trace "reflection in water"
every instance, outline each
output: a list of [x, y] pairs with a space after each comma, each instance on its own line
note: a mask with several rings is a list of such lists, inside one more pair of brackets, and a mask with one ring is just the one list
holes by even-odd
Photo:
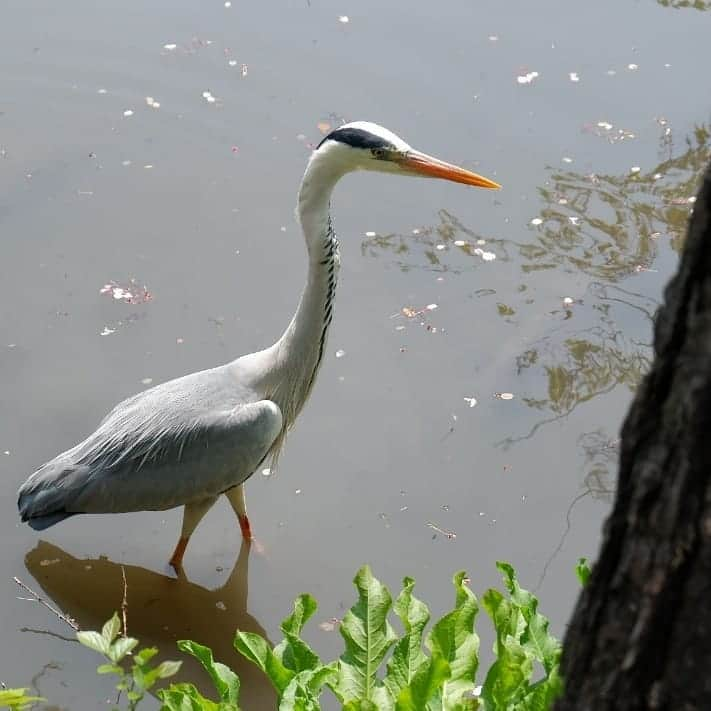
[[[241, 707], [247, 711], [273, 707], [276, 703], [274, 693], [266, 677], [232, 648], [232, 640], [236, 629], [255, 632], [267, 637], [264, 629], [247, 611], [247, 580], [249, 547], [243, 546], [234, 568], [225, 583], [215, 590], [209, 590], [185, 579], [177, 579], [135, 566], [124, 566], [127, 581], [128, 629], [130, 635], [138, 638], [142, 646], [157, 646], [160, 651], [158, 659], [183, 659], [183, 666], [173, 681], [189, 681], [206, 691], [212, 688], [207, 676], [193, 659], [177, 651], [176, 640], [191, 639], [211, 647], [217, 660], [227, 663], [237, 672], [241, 681]], [[103, 557], [96, 559], [77, 559], [53, 545], [42, 541], [25, 558], [26, 567], [48, 596], [63, 611], [75, 619], [82, 629], [98, 629], [121, 605], [123, 593], [122, 566]]]
[[[592, 284], [588, 294], [596, 298], [589, 315], [594, 319], [594, 326], [572, 331], [566, 329], [564, 338], [558, 332], [545, 336], [516, 358], [517, 374], [522, 377], [529, 369], [541, 374], [546, 388], [545, 396], [521, 398], [523, 402], [533, 409], [544, 412], [545, 416], [536, 422], [526, 434], [507, 438], [497, 444], [506, 447], [532, 437], [541, 426], [569, 416], [578, 406], [612, 390], [619, 385], [624, 385], [633, 390], [651, 363], [651, 343], [634, 339], [622, 325], [630, 320], [624, 310], [631, 309], [643, 316], [648, 325], [646, 331], [651, 336], [653, 315], [656, 304], [643, 295], [612, 286]], [[580, 320], [585, 320], [582, 313]]]
[[584, 479], [586, 490], [593, 498], [611, 503], [614, 490], [619, 444], [619, 439], [611, 437], [600, 429], [582, 434], [578, 440], [585, 457], [585, 463], [584, 467], [586, 472]]
[[[535, 241], [519, 245], [524, 271], [547, 269], [563, 266], [599, 279], [618, 281], [636, 272], [650, 267], [657, 255], [659, 238], [668, 237], [675, 250], [679, 251], [699, 178], [709, 158], [709, 128], [700, 125], [687, 140], [685, 150], [681, 155], [664, 160], [647, 173], [637, 170], [619, 176], [583, 175], [570, 171], [554, 171], [546, 186], [539, 188], [539, 194], [544, 205], [538, 218], [543, 222], [535, 227]], [[659, 119], [662, 126], [661, 151], [668, 151], [671, 147], [671, 132], [666, 120]]]
[[[460, 273], [470, 268], [483, 260], [482, 253], [492, 251], [498, 259], [507, 260], [505, 244], [502, 240], [494, 240], [486, 237], [465, 226], [456, 216], [446, 210], [438, 210], [439, 224], [413, 229], [410, 234], [394, 233], [383, 235], [371, 235], [361, 242], [361, 251], [364, 256], [379, 257], [383, 254], [390, 253], [394, 255], [396, 264], [405, 272], [414, 269], [424, 269], [430, 271]], [[470, 265], [460, 260], [452, 260], [452, 251], [458, 256], [471, 259]]]
[[665, 7], [680, 8], [692, 8], [703, 11], [707, 10], [711, 8], [711, 2], [704, 0], [657, 0], [657, 3]]
[[517, 250], [522, 260], [521, 271], [530, 272], [561, 267], [614, 283], [651, 266], [658, 253], [659, 239], [669, 239], [674, 250], [679, 251], [700, 176], [709, 158], [709, 126], [700, 124], [686, 140], [684, 151], [675, 158], [671, 127], [665, 119], [659, 118], [661, 163], [648, 172], [637, 170], [621, 175], [580, 174], [573, 171], [553, 171], [545, 185], [538, 190], [543, 205], [532, 226], [533, 240], [518, 243], [486, 237], [465, 226], [456, 216], [445, 210], [438, 211], [439, 224], [413, 230], [411, 234], [373, 235], [362, 241], [362, 253], [376, 258], [389, 252], [403, 271], [414, 269], [459, 273], [473, 267], [482, 260], [481, 250], [492, 250], [498, 259], [508, 261], [510, 248]]

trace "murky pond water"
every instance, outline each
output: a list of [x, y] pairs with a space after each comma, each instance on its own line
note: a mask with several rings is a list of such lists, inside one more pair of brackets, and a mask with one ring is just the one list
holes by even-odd
[[[5, 576], [0, 606], [0, 680], [32, 687], [62, 708], [93, 709], [110, 695], [110, 683], [94, 674], [95, 658], [65, 638], [71, 632], [39, 605], [19, 599], [11, 576], [17, 575], [87, 627], [100, 624], [122, 601], [121, 564], [127, 574], [130, 632], [175, 657], [174, 641], [187, 636], [210, 645], [242, 674], [245, 709], [268, 708], [271, 694], [264, 681], [233, 656], [229, 641], [236, 626], [275, 637], [295, 595], [310, 590], [321, 603], [309, 637], [326, 658], [340, 650], [339, 635], [317, 625], [341, 614], [353, 601], [352, 574], [365, 561], [394, 589], [409, 574], [437, 614], [451, 604], [450, 574], [466, 567], [477, 593], [497, 582], [496, 559], [511, 560], [525, 585], [537, 589], [559, 635], [578, 593], [573, 561], [595, 553], [614, 482], [617, 435], [633, 389], [650, 362], [652, 316], [676, 262], [699, 173], [709, 157], [709, 103], [702, 76], [711, 19], [704, 3], [638, 2], [558, 3], [323, 3], [181, 2], [142, 4], [6, 3], [0, 28], [3, 74], [0, 101], [0, 393], [0, 568]], [[292, 215], [295, 192], [311, 147], [325, 128], [346, 119], [377, 120], [425, 151], [479, 170], [505, 185], [498, 195], [454, 185], [370, 175], [349, 176], [337, 190], [332, 206], [343, 262], [335, 320], [320, 380], [273, 476], [256, 475], [247, 486], [251, 518], [265, 553], [242, 551], [232, 511], [220, 503], [200, 525], [186, 557], [187, 580], [175, 581], [165, 565], [179, 529], [179, 512], [75, 518], [38, 536], [16, 520], [15, 491], [28, 472], [85, 436], [115, 402], [153, 383], [220, 363], [274, 341], [290, 318], [305, 276], [304, 246]], [[131, 304], [101, 291], [105, 284], [130, 285], [153, 296]], [[200, 678], [191, 666], [182, 678]]]

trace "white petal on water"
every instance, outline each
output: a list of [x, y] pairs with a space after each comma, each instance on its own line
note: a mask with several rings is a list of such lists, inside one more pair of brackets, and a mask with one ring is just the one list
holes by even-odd
[[337, 18], [340, 23], [347, 24], [349, 21], [349, 17], [346, 15], [341, 15]]
[[438, 308], [438, 305], [435, 303], [430, 303], [432, 304], [428, 304], [425, 308], [430, 311], [432, 311]]
[[520, 84], [527, 84], [532, 83], [535, 79], [539, 77], [539, 73], [537, 71], [534, 71], [523, 74], [517, 76], [517, 82]]
[[124, 166], [126, 167], [131, 165], [132, 161], [130, 160], [126, 160], [122, 161], [122, 166]]
[[482, 245], [486, 244], [486, 240], [484, 239], [477, 239], [476, 244], [478, 245]]
[[496, 254], [492, 252], [483, 251], [481, 254], [482, 259], [485, 261], [492, 261], [496, 259]]
[[460, 247], [467, 245], [467, 242], [464, 240], [455, 240], [454, 243], [455, 246]]
[[97, 93], [102, 94], [107, 94], [107, 90], [104, 88], [100, 88]]
[[128, 109], [123, 112], [123, 116], [125, 117], [129, 117], [133, 115], [133, 110]]
[[639, 166], [633, 166], [630, 170], [631, 173], [639, 173], [641, 169]]
[[579, 82], [579, 75], [575, 72], [571, 72], [570, 71], [569, 76], [571, 82]]
[[571, 297], [564, 297], [563, 299], [563, 303], [566, 305], [571, 305], [575, 302], [574, 301]]
[[101, 332], [100, 335], [102, 336], [106, 336], [114, 333], [116, 329], [112, 329], [105, 326]]
[[476, 398], [472, 397], [463, 397], [464, 401], [467, 402], [470, 408], [474, 408], [476, 406], [477, 402]]
[[599, 121], [601, 122], [597, 122], [597, 126], [605, 130], [610, 130], [614, 127], [611, 123], [604, 121]]
[[237, 65], [237, 61], [235, 60], [229, 60], [228, 62], [229, 66], [233, 67]]
[[232, 5], [231, 1], [230, 0], [226, 0], [224, 3], [224, 7], [226, 8], [230, 8]]
[[376, 236], [376, 232], [372, 231], [368, 231], [364, 233], [366, 237], [374, 237]]
[[202, 92], [202, 97], [206, 99], [207, 99], [212, 96], [211, 92], [209, 91], [206, 91]]
[[261, 473], [262, 473], [263, 476], [268, 477], [271, 475], [271, 468], [264, 468]]
[[338, 358], [342, 358], [345, 354], [345, 350], [341, 349], [338, 349], [335, 353], [335, 357]]
[[171, 51], [176, 49], [177, 48], [177, 44], [173, 43], [166, 43], [168, 44], [164, 44], [163, 48], [166, 50]]
[[631, 63], [627, 65], [627, 68], [632, 71], [636, 70], [639, 68], [637, 64], [633, 63]]
[[496, 398], [503, 400], [510, 400], [514, 399], [514, 394], [509, 392], [502, 392], [496, 394]]
[[208, 96], [207, 99], [208, 103], [215, 103], [216, 100], [214, 96]]
[[543, 220], [542, 219], [537, 217], [538, 218], [534, 218], [531, 220], [531, 224], [535, 226], [541, 225], [543, 222]]
[[149, 377], [148, 377], [141, 379], [141, 383], [144, 385], [150, 385], [153, 381], [153, 379]]
[[569, 157], [566, 156], [562, 158], [562, 161], [569, 164], [573, 162], [573, 159]]
[[445, 245], [443, 244], [437, 244], [436, 247], [437, 250], [440, 251], [444, 250], [445, 249]]
[[569, 216], [569, 221], [574, 225], [578, 225], [579, 223], [580, 218], [576, 216]]

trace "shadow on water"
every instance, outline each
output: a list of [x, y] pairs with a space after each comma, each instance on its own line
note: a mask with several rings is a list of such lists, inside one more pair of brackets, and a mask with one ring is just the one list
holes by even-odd
[[[224, 584], [212, 591], [186, 579], [177, 579], [136, 566], [124, 565], [127, 583], [128, 623], [129, 634], [139, 639], [142, 646], [156, 646], [159, 650], [158, 659], [181, 659], [183, 664], [179, 674], [171, 681], [190, 681], [206, 692], [211, 686], [208, 678], [196, 661], [177, 651], [176, 642], [181, 639], [190, 639], [211, 647], [217, 660], [226, 663], [236, 671], [241, 681], [241, 707], [247, 710], [271, 708], [275, 705], [275, 695], [267, 678], [233, 649], [232, 640], [236, 629], [258, 633], [266, 638], [265, 631], [256, 619], [247, 613], [249, 547], [243, 546], [233, 569]], [[64, 612], [75, 619], [82, 629], [98, 629], [116, 611], [120, 610], [123, 596], [122, 566], [103, 557], [96, 559], [79, 559], [44, 540], [25, 556], [26, 567], [48, 597]]]

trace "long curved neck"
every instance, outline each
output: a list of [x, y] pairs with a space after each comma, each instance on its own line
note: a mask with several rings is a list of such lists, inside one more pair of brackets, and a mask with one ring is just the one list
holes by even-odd
[[332, 227], [329, 211], [330, 196], [334, 186], [343, 173], [315, 154], [307, 166], [298, 195], [297, 215], [302, 228], [308, 255], [308, 272], [306, 284], [294, 316], [282, 336], [271, 349], [273, 357], [270, 378], [274, 389], [270, 396], [282, 409], [286, 427], [292, 424], [309, 395], [322, 360], [333, 312], [333, 306], [339, 265], [338, 242]]

